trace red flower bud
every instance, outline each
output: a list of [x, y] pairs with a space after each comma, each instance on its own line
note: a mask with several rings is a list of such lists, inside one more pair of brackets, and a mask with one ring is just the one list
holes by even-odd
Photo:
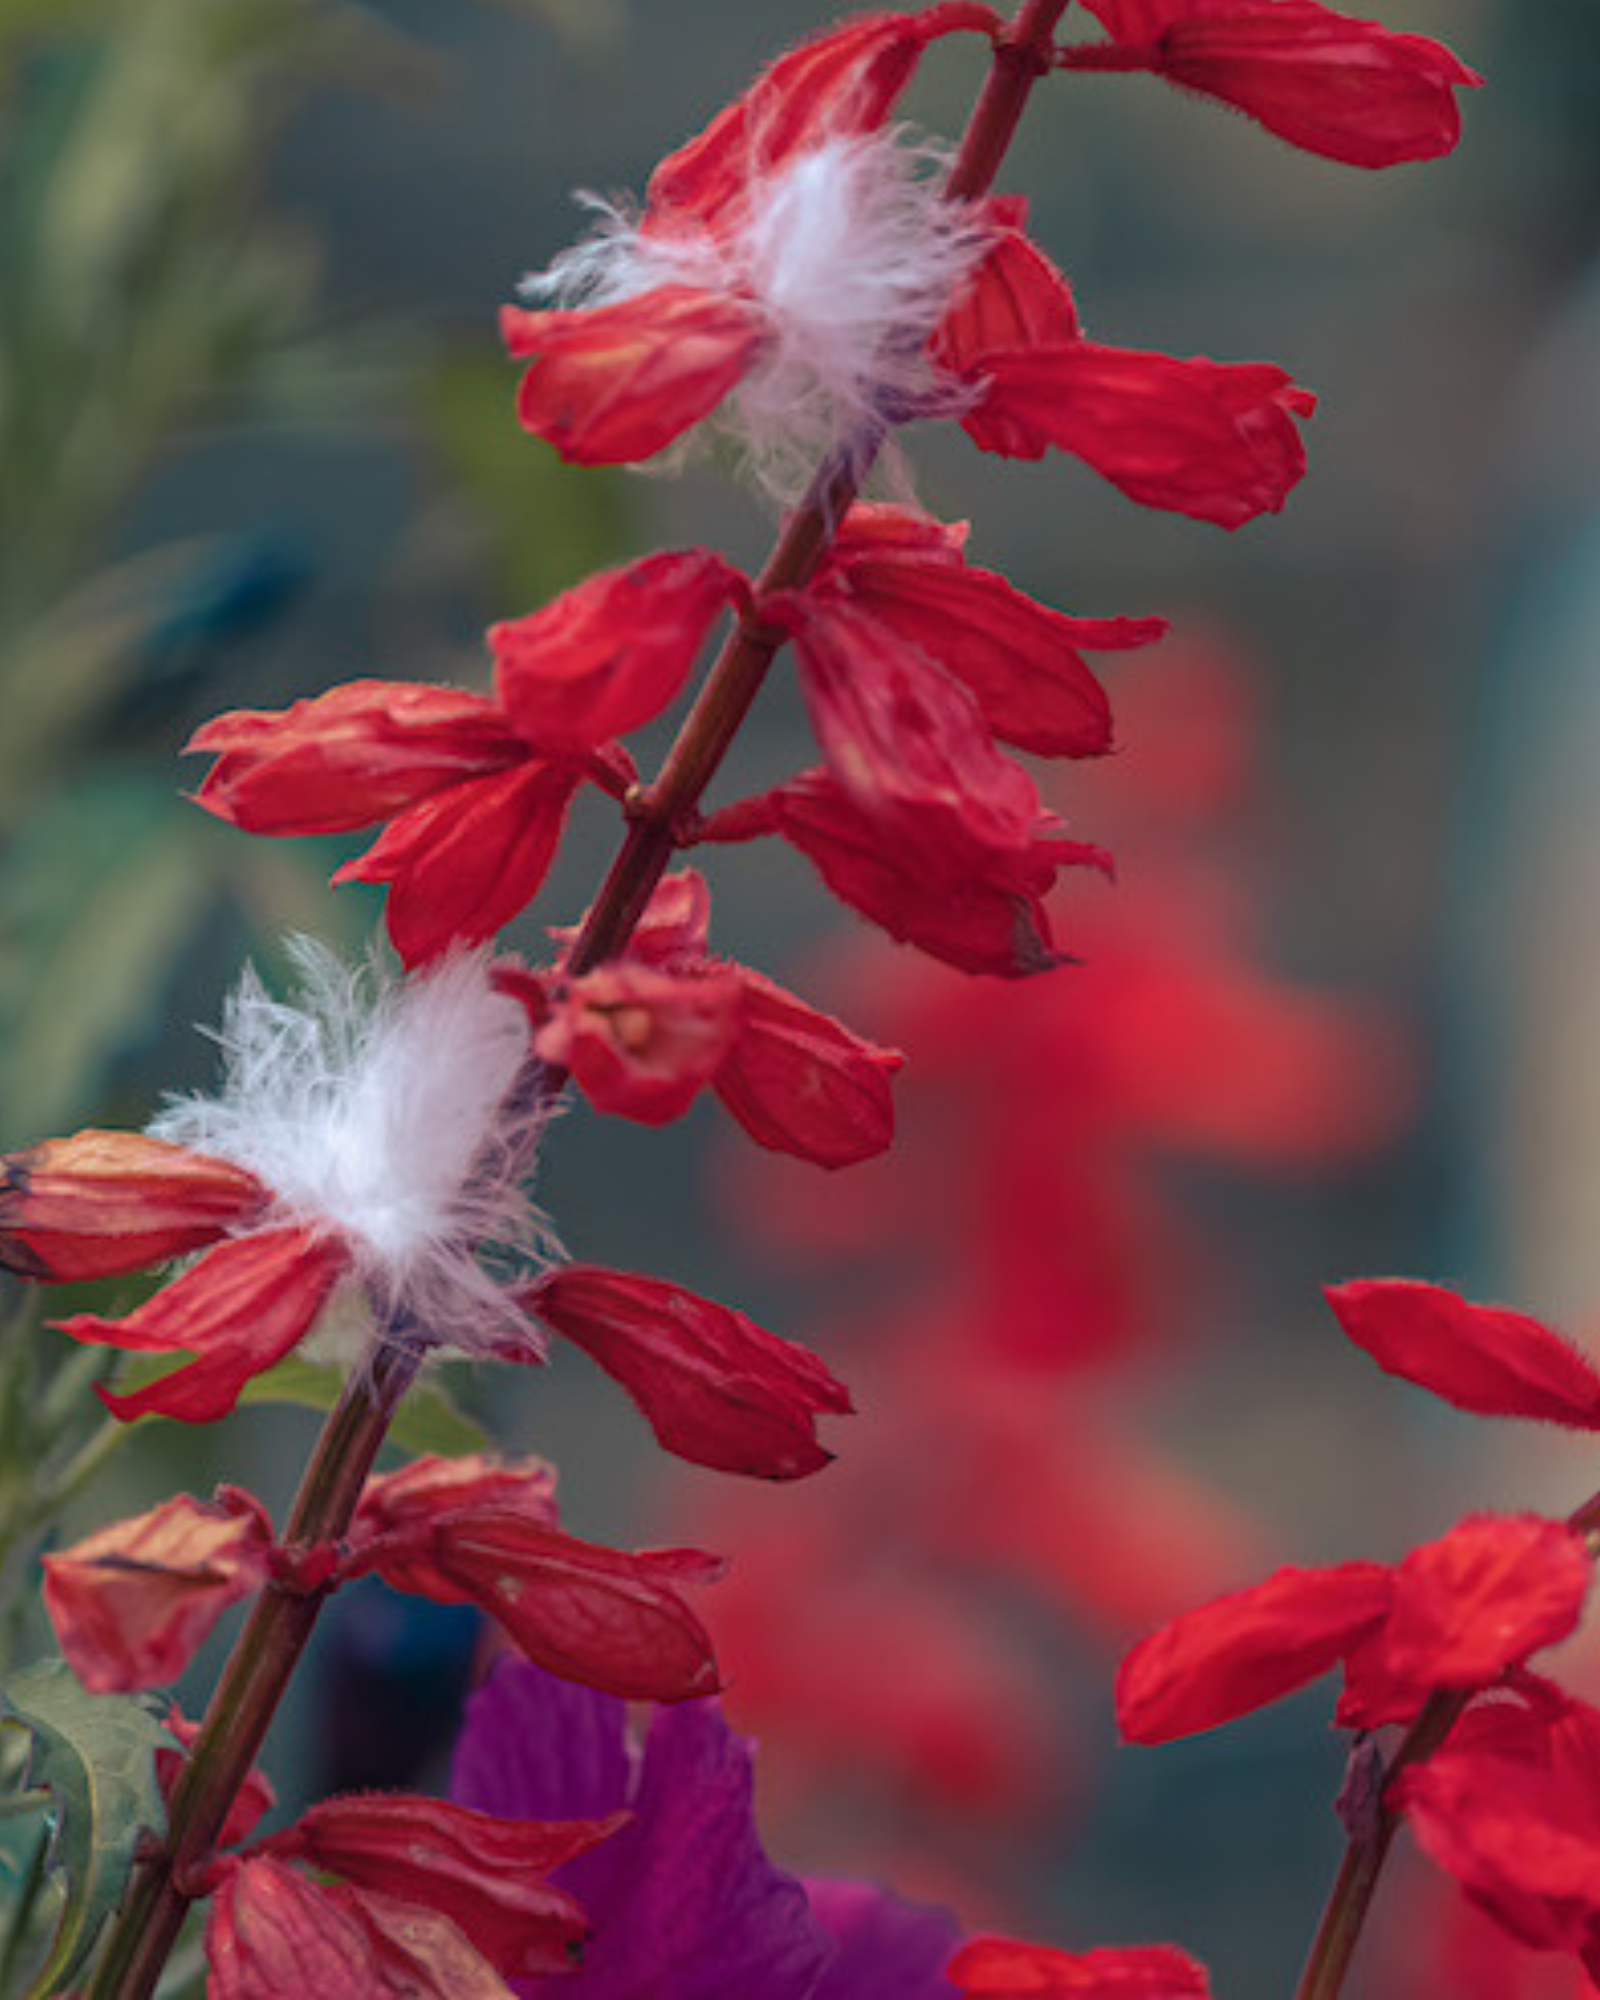
[[567, 1266], [546, 1278], [528, 1294], [529, 1308], [590, 1355], [637, 1402], [664, 1447], [695, 1463], [763, 1478], [790, 1479], [815, 1471], [830, 1460], [815, 1438], [816, 1415], [851, 1411], [849, 1393], [815, 1356], [759, 1327], [744, 1315], [660, 1280], [588, 1266]]
[[88, 1129], [67, 1138], [49, 1141], [0, 1159], [0, 1267], [34, 1279], [63, 1282], [126, 1274], [203, 1247], [265, 1208], [271, 1196], [253, 1175], [230, 1163], [141, 1135]]
[[271, 1523], [259, 1503], [238, 1489], [226, 1489], [217, 1504], [179, 1495], [146, 1514], [103, 1528], [67, 1550], [44, 1556], [44, 1600], [62, 1650], [82, 1684], [93, 1693], [128, 1692], [177, 1680], [224, 1610], [255, 1591], [265, 1576], [273, 1540]]

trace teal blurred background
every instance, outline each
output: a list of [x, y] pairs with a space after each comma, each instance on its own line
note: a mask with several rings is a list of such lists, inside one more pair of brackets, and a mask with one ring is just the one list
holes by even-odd
[[[1002, 465], [943, 435], [910, 440], [922, 500], [974, 523], [974, 558], [1084, 614], [1160, 612], [1228, 654], [1258, 716], [1252, 805], [1196, 832], [1260, 915], [1260, 954], [1286, 980], [1381, 1003], [1414, 1050], [1388, 1145], [1309, 1177], [1187, 1160], [1167, 1191], [1213, 1247], [1215, 1272], [1185, 1292], [1189, 1352], [1148, 1406], [1163, 1448], [1265, 1524], [1275, 1557], [1393, 1556], [1474, 1501], [1576, 1502], [1595, 1482], [1575, 1453], [1475, 1435], [1364, 1375], [1318, 1312], [1317, 1285], [1362, 1271], [1439, 1276], [1582, 1326], [1600, 1310], [1600, 784], [1600, 26], [1590, 0], [1394, 0], [1387, 25], [1440, 35], [1487, 76], [1456, 158], [1374, 177], [1293, 153], [1242, 120], [1138, 78], [1085, 78], [1041, 92], [1007, 170], [1098, 338], [1284, 365], [1321, 394], [1309, 478], [1283, 515], [1234, 537], [1137, 510], [1072, 464]], [[481, 682], [481, 630], [628, 552], [705, 540], [754, 564], [771, 530], [756, 504], [706, 465], [672, 481], [566, 470], [516, 429], [493, 309], [579, 226], [571, 189], [633, 190], [779, 47], [828, 18], [817, 5], [638, 0], [356, 5], [333, 0], [0, 0], [0, 1143], [11, 1148], [85, 1122], [143, 1123], [163, 1090], [206, 1082], [210, 1022], [246, 953], [280, 972], [282, 935], [302, 929], [360, 950], [379, 918], [375, 899], [322, 886], [354, 844], [251, 842], [187, 806], [178, 749], [194, 725], [227, 706], [274, 706], [356, 674]], [[1059, 1814], [1015, 1828], [917, 1829], [914, 1871], [993, 1921], [1079, 1943], [1175, 1935], [1209, 1958], [1232, 2000], [1283, 1991], [1332, 1863], [1338, 1761], [1319, 1696], [1207, 1744], [1108, 1759], [1104, 1686], [1111, 1654], [1037, 1612], [1039, 1651], [1083, 1730]], [[574, 1114], [556, 1131], [541, 1194], [575, 1255], [663, 1272], [798, 1332], [840, 1310], [838, 1273], [775, 1273], [742, 1244], [705, 1154], [725, 1144], [709, 1115], [667, 1135], [613, 1130]], [[456, 1385], [506, 1444], [557, 1458], [575, 1528], [645, 1543], [666, 1536], [659, 1471], [635, 1419], [564, 1362], [534, 1386]], [[226, 1475], [282, 1504], [312, 1419], [273, 1409], [198, 1437], [146, 1425], [74, 1518], [74, 1528]], [[816, 994], [837, 920], [800, 867], [763, 849], [718, 862], [716, 942]], [[579, 823], [522, 947], [582, 909], [616, 833], [599, 810]], [[1139, 851], [1138, 796], [1116, 797], [1141, 743], [1135, 730], [1079, 808], [1070, 771], [1056, 794], [1082, 834]], [[808, 758], [799, 706], [780, 688], [757, 715], [726, 799]], [[925, 128], [954, 134], [976, 85], [976, 46], [940, 46], [910, 104]], [[1160, 712], [1161, 652], [1113, 662], [1108, 678]], [[315, 1782], [315, 1695], [281, 1754]], [[827, 1820], [792, 1833], [816, 1864]], [[755, 1718], [779, 1761], [783, 1717]], [[909, 1844], [888, 1810], [887, 1863]]]

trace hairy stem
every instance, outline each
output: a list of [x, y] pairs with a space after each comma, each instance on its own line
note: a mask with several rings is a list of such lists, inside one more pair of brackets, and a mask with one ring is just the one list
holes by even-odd
[[[630, 807], [631, 825], [566, 963], [574, 977], [623, 950], [765, 679], [785, 635], [760, 617], [762, 596], [804, 587], [814, 575], [885, 439], [883, 430], [856, 436], [822, 465], [787, 522], [757, 582], [754, 601], [717, 656], [656, 780]], [[302, 1594], [274, 1584], [262, 1594], [226, 1665], [173, 1797], [166, 1839], [141, 1867], [113, 1930], [86, 2000], [149, 2000], [201, 1883], [198, 1878], [319, 1616], [324, 1593]], [[419, 1356], [404, 1348], [385, 1351], [365, 1381], [352, 1382], [324, 1429], [302, 1483], [285, 1539], [292, 1544], [336, 1541], [345, 1534], [396, 1407], [416, 1371]], [[992, 69], [968, 126], [945, 192], [948, 199], [975, 199], [989, 190], [1033, 86], [1050, 70], [1051, 36], [1068, 0], [1026, 0], [1013, 24], [996, 39]], [[559, 1089], [560, 1077], [552, 1071], [545, 1087]]]

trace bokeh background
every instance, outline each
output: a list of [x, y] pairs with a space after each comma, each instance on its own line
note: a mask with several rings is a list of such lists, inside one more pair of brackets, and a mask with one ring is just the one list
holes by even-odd
[[[799, 862], [763, 847], [715, 857], [716, 941], [908, 1051], [904, 1144], [890, 1164], [825, 1187], [745, 1154], [709, 1113], [654, 1134], [569, 1115], [552, 1134], [539, 1192], [573, 1254], [678, 1278], [819, 1345], [859, 1392], [837, 1467], [795, 1491], [751, 1493], [664, 1464], [637, 1417], [571, 1355], [531, 1381], [450, 1384], [503, 1445], [556, 1458], [573, 1527], [642, 1544], [693, 1535], [737, 1557], [707, 1616], [724, 1641], [738, 1719], [760, 1737], [771, 1844], [796, 1864], [879, 1874], [982, 1922], [1066, 1943], [1180, 1939], [1234, 2000], [1286, 1990], [1338, 1853], [1327, 1689], [1212, 1739], [1154, 1754], [1114, 1748], [1108, 1685], [1117, 1652], [1147, 1624], [1281, 1561], [1395, 1556], [1475, 1503], [1573, 1505], [1597, 1483], [1591, 1453], [1473, 1426], [1376, 1377], [1340, 1341], [1317, 1287], [1357, 1273], [1434, 1276], [1600, 1332], [1600, 25], [1590, 0], [1392, 0], [1386, 24], [1441, 36], [1488, 77], [1452, 160], [1375, 176], [1295, 154], [1243, 120], [1139, 78], [1073, 78], [1040, 93], [1007, 169], [1099, 338], [1285, 365], [1321, 394], [1309, 478], [1282, 516], [1234, 536], [1138, 510], [1068, 461], [1006, 466], [940, 434], [908, 440], [920, 498], [974, 524], [973, 556], [1073, 611], [1170, 616], [1168, 645], [1108, 662], [1120, 752], [1050, 783], [1074, 830], [1117, 848], [1121, 886], [1069, 888], [1060, 929], [1084, 962], [1024, 991], [926, 969], [842, 920]], [[379, 905], [324, 881], [355, 843], [248, 841], [184, 802], [183, 739], [220, 708], [275, 705], [361, 673], [482, 684], [482, 629], [624, 555], [701, 540], [758, 563], [771, 522], [715, 465], [670, 480], [567, 470], [516, 428], [493, 308], [575, 232], [571, 189], [633, 190], [778, 48], [830, 18], [813, 0], [372, 0], [0, 0], [0, 1142], [9, 1148], [87, 1122], [142, 1124], [165, 1089], [206, 1083], [211, 1021], [245, 954], [278, 977], [289, 931], [365, 949]], [[328, 1782], [438, 1780], [478, 1633], [375, 1592], [340, 1605], [274, 1763], [289, 1799]], [[226, 1476], [282, 1503], [315, 1419], [269, 1406], [201, 1436], [141, 1425], [65, 1531]], [[532, 954], [588, 901], [616, 829], [590, 812], [515, 942]], [[723, 800], [809, 760], [798, 702], [780, 686], [759, 710]], [[927, 130], [955, 133], [977, 82], [976, 45], [938, 48], [909, 107]], [[11, 1654], [40, 1649], [28, 1536], [10, 1541]], [[1386, 1959], [1367, 1970], [1371, 1994], [1454, 1990]], [[1444, 1923], [1421, 1887], [1403, 1928]]]

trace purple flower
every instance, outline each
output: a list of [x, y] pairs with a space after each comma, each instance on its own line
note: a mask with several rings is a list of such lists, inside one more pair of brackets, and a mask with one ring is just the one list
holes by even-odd
[[557, 1871], [553, 1879], [581, 1900], [595, 1929], [583, 1966], [574, 1976], [519, 1984], [523, 1996], [560, 1995], [566, 2000], [715, 2000], [758, 1992], [764, 2000], [954, 2000], [955, 1990], [942, 1974], [959, 1934], [946, 1912], [906, 1905], [865, 1882], [801, 1881], [774, 1866], [762, 1849], [752, 1813], [752, 1748], [730, 1731], [714, 1701], [655, 1709], [642, 1746], [628, 1737], [626, 1703], [508, 1658], [472, 1698], [454, 1764], [452, 1795], [460, 1802], [506, 1817], [587, 1818], [628, 1806], [635, 1818], [603, 1845]]

